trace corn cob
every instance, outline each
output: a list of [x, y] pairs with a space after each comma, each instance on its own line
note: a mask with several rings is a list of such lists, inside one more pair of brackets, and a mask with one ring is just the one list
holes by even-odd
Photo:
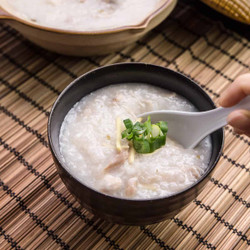
[[248, 24], [250, 24], [250, 0], [200, 0], [203, 2], [214, 9], [227, 16], [241, 22]]

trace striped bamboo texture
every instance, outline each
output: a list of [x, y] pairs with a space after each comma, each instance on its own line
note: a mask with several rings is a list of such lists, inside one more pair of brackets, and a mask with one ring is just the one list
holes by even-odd
[[248, 0], [200, 0], [203, 2], [214, 9], [227, 16], [241, 22], [248, 24], [250, 24], [250, 1]]
[[136, 43], [117, 53], [102, 57], [74, 58], [54, 54], [37, 47], [26, 40], [10, 27], [4, 24], [0, 25], [0, 249], [154, 249], [248, 249], [250, 244], [250, 211], [250, 187], [249, 183], [250, 161], [250, 141], [248, 137], [235, 134], [229, 126], [225, 129], [226, 140], [223, 153], [215, 172], [203, 191], [187, 208], [173, 218], [160, 223], [148, 226], [134, 227], [115, 225], [106, 222], [83, 209], [67, 190], [57, 174], [48, 146], [46, 127], [49, 113], [52, 105], [58, 95], [72, 80], [86, 72], [99, 66], [120, 62], [145, 62], [167, 67], [182, 73], [195, 80], [211, 97], [217, 103], [220, 95], [238, 75], [250, 71], [250, 42], [200, 14], [195, 8], [179, 2], [175, 11], [165, 22]]

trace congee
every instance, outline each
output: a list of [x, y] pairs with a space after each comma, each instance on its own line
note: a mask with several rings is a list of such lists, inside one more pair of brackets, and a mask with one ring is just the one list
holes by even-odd
[[205, 138], [195, 149], [185, 149], [170, 138], [166, 137], [166, 144], [152, 153], [145, 154], [137, 153], [129, 141], [121, 138], [121, 133], [125, 128], [122, 121], [128, 118], [134, 123], [137, 119], [137, 115], [149, 111], [166, 109], [170, 110], [191, 111], [196, 111], [194, 106], [184, 98], [174, 93], [154, 86], [143, 84], [119, 84], [102, 88], [84, 97], [77, 103], [73, 107], [66, 116], [62, 124], [59, 138], [60, 148], [66, 170], [88, 187], [109, 195], [122, 198], [133, 199], [141, 199], [158, 198], [164, 196], [169, 196], [183, 190], [191, 185], [199, 179], [206, 169], [210, 160], [211, 150], [211, 142], [210, 137]]
[[137, 25], [144, 21], [148, 16], [159, 8], [163, 0], [86, 0], [37, 0], [33, 1], [29, 0], [8, 0], [8, 3], [18, 16], [25, 19], [39, 24], [45, 26], [67, 30], [82, 31], [93, 31], [109, 29], [133, 25]]

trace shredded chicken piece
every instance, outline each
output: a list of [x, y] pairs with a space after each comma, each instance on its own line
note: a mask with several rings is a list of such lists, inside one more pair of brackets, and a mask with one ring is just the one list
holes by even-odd
[[156, 191], [158, 189], [152, 184], [142, 184], [142, 187], [148, 190]]
[[138, 181], [137, 177], [132, 177], [134, 178], [130, 178], [128, 181], [128, 185], [125, 191], [126, 196], [129, 197], [133, 196], [135, 195]]
[[198, 171], [194, 168], [191, 168], [190, 171], [194, 178], [198, 179], [200, 175]]
[[108, 171], [122, 165], [128, 158], [128, 150], [124, 150], [117, 154], [116, 155], [113, 160], [104, 170], [104, 171]]
[[101, 187], [101, 191], [105, 192], [106, 193], [111, 193], [116, 191], [120, 189], [122, 185], [122, 181], [121, 178], [114, 176], [113, 176], [109, 174], [105, 174], [105, 176], [103, 178], [103, 183]]

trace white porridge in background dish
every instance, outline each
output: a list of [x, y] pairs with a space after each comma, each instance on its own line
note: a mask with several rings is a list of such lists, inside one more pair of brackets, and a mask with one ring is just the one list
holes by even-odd
[[121, 124], [123, 120], [129, 118], [135, 123], [138, 114], [150, 111], [164, 109], [188, 111], [195, 111], [194, 107], [182, 97], [163, 89], [144, 84], [121, 84], [117, 85], [112, 85], [95, 91], [81, 99], [67, 114], [62, 125], [59, 138], [60, 150], [67, 170], [74, 176], [84, 184], [94, 189], [112, 196], [130, 199], [141, 199], [156, 198], [164, 196], [168, 196], [183, 190], [198, 180], [207, 168], [210, 159], [211, 151], [211, 144], [210, 137], [205, 138], [195, 149], [184, 149], [183, 147], [167, 137], [165, 145], [152, 153], [146, 154], [132, 153], [132, 148], [127, 140], [119, 138], [119, 135], [123, 129]]
[[159, 8], [162, 0], [87, 0], [8, 0], [8, 3], [11, 7], [20, 17], [37, 23], [44, 26], [57, 28], [66, 30], [83, 31], [94, 31], [139, 24], [153, 12]]

